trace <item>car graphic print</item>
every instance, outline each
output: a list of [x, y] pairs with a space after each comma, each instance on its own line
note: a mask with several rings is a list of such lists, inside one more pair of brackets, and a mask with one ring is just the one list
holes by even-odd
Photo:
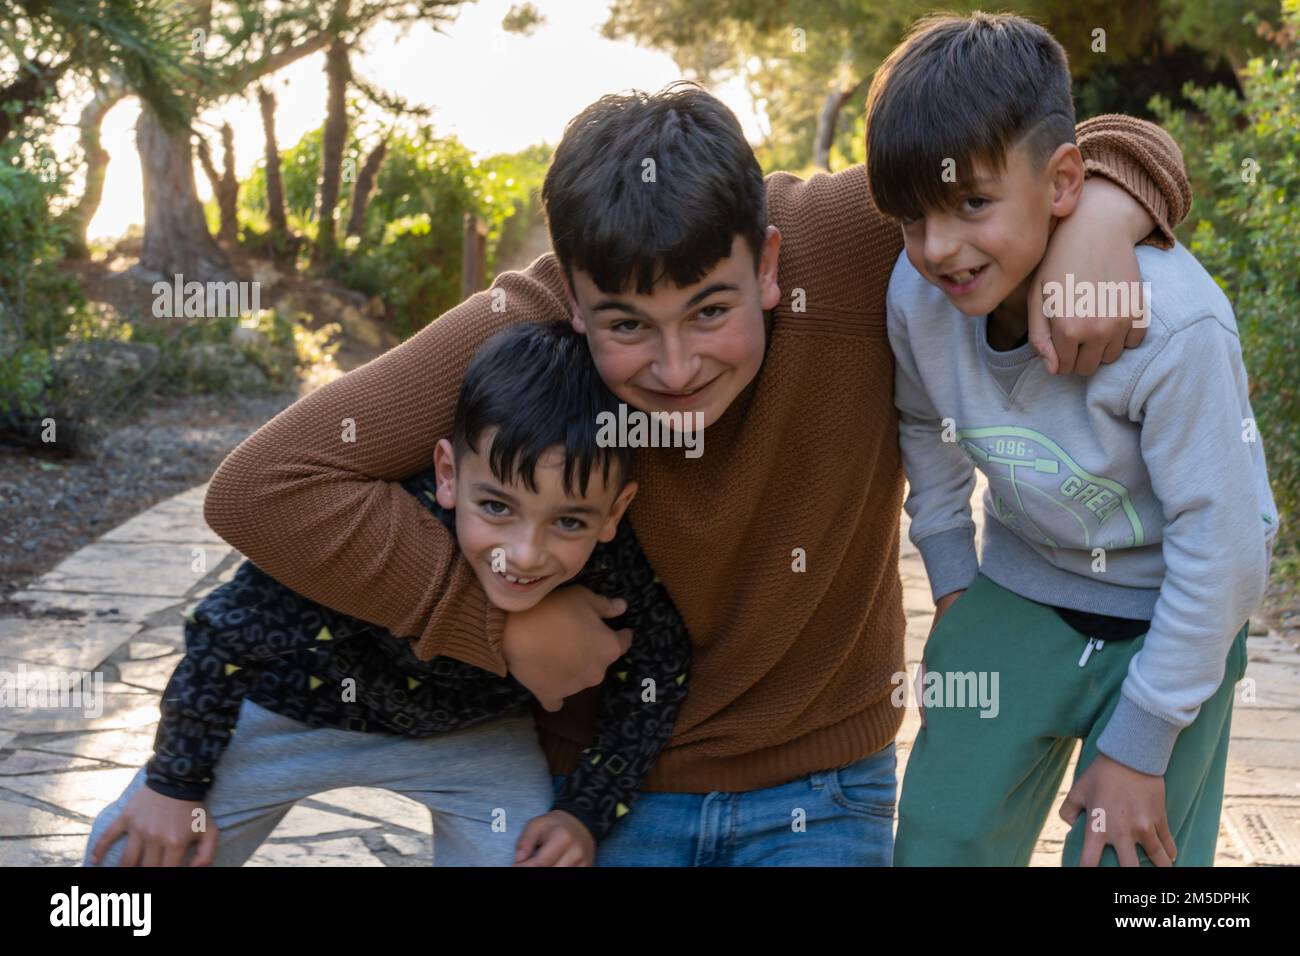
[[[996, 518], [1028, 540], [1050, 547], [1117, 548], [1140, 547], [1145, 544], [1145, 532], [1126, 488], [1115, 480], [1092, 474], [1078, 465], [1055, 441], [1033, 429], [1016, 425], [957, 429], [958, 444], [988, 478], [991, 499]], [[1043, 526], [1059, 528], [1064, 514], [1078, 526], [1079, 538], [1063, 544], [1054, 538]], [[1107, 540], [1099, 542], [1104, 531]]]

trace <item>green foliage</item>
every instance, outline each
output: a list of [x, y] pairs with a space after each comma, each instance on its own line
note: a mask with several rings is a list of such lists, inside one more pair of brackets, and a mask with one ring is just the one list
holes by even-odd
[[1300, 377], [1296, 373], [1300, 348], [1300, 273], [1296, 267], [1296, 244], [1300, 231], [1300, 54], [1295, 40], [1300, 32], [1300, 0], [1286, 0], [1284, 28], [1275, 34], [1275, 55], [1251, 60], [1242, 74], [1244, 99], [1221, 87], [1209, 89], [1185, 88], [1184, 95], [1195, 104], [1197, 113], [1180, 113], [1159, 97], [1151, 104], [1164, 126], [1181, 145], [1197, 202], [1194, 216], [1179, 229], [1179, 236], [1232, 298], [1252, 387], [1251, 398], [1268, 461], [1274, 493], [1281, 515], [1282, 544], [1294, 550], [1300, 541]]
[[61, 193], [61, 183], [22, 166], [14, 152], [0, 152], [0, 292], [0, 418], [33, 418], [42, 416], [58, 398], [50, 392], [54, 383], [53, 350], [64, 342], [84, 308], [84, 301], [75, 280], [58, 270], [63, 233], [50, 219], [48, 207]]
[[[940, 5], [926, 0], [897, 0], [885, 5], [873, 0], [613, 0], [602, 33], [669, 52], [687, 77], [707, 85], [737, 77], [743, 82], [766, 126], [756, 152], [764, 170], [802, 170], [812, 164], [818, 117], [832, 92], [850, 93], [839, 114], [832, 154], [833, 170], [861, 154], [860, 126], [870, 77], [915, 19], [938, 9], [962, 15], [977, 9], [1003, 10], [1032, 18], [1050, 30], [1066, 50], [1076, 84], [1080, 117], [1109, 112], [1141, 112], [1152, 93], [1174, 93], [1185, 81], [1214, 82], [1220, 76], [1208, 76], [1224, 58], [1235, 64], [1263, 47], [1244, 18], [1249, 14], [1269, 16], [1278, 9], [1278, 0], [1226, 0], [1190, 0], [1025, 0], [992, 6], [979, 0], [951, 0]], [[1105, 50], [1098, 49], [1097, 29], [1105, 30]]]
[[[488, 225], [489, 273], [497, 255], [509, 251], [538, 212], [535, 198], [552, 151], [543, 145], [478, 161], [455, 137], [439, 138], [427, 127], [390, 133], [387, 152], [368, 206], [362, 233], [343, 242], [343, 255], [331, 273], [350, 288], [382, 296], [401, 337], [411, 334], [459, 301], [464, 213], [473, 213]], [[321, 130], [314, 130], [281, 155], [290, 228], [308, 234], [314, 232], [315, 189], [321, 162]], [[265, 169], [259, 165], [241, 188], [241, 221], [254, 230], [266, 229]], [[361, 167], [368, 150], [354, 135], [343, 154]], [[340, 203], [339, 222], [351, 219], [352, 187], [347, 182]]]

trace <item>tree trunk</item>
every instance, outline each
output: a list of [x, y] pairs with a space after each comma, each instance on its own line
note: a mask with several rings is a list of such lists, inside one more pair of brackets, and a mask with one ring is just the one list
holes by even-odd
[[326, 68], [328, 83], [327, 116], [323, 134], [321, 179], [319, 187], [318, 232], [312, 256], [313, 266], [322, 267], [334, 259], [336, 251], [335, 219], [340, 189], [340, 177], [342, 157], [347, 135], [346, 91], [350, 76], [349, 52], [346, 43], [336, 39], [327, 51]]
[[183, 275], [183, 281], [228, 281], [235, 278], [228, 259], [209, 233], [195, 187], [193, 159], [188, 132], [166, 129], [149, 107], [143, 106], [136, 128], [138, 149], [141, 158], [145, 217], [143, 252], [132, 272], [143, 281], [171, 280], [175, 274]]
[[830, 152], [834, 141], [838, 119], [843, 106], [853, 97], [861, 87], [861, 82], [848, 89], [833, 89], [827, 93], [817, 119], [814, 147], [814, 164], [821, 169], [830, 172]]
[[238, 209], [238, 181], [235, 170], [233, 131], [229, 123], [222, 123], [221, 136], [223, 148], [223, 169], [216, 195], [220, 212], [220, 228], [218, 238], [225, 241], [233, 242], [237, 241], [238, 225], [237, 219]]
[[385, 136], [369, 154], [358, 176], [354, 187], [349, 220], [346, 231], [346, 236], [360, 236], [364, 228], [366, 210], [374, 188], [378, 172], [385, 156], [387, 147], [387, 139]]
[[275, 96], [266, 86], [262, 85], [257, 89], [265, 141], [265, 163], [266, 197], [271, 238], [273, 247], [280, 248], [288, 242], [288, 229], [283, 184], [281, 174], [281, 163], [275, 131]]
[[110, 157], [101, 142], [101, 126], [106, 113], [124, 97], [125, 91], [121, 85], [115, 84], [96, 91], [92, 100], [83, 109], [79, 120], [80, 141], [86, 160], [85, 186], [81, 199], [63, 216], [69, 232], [65, 245], [65, 255], [74, 258], [83, 258], [88, 255], [87, 230], [96, 213], [101, 202], [107, 167]]

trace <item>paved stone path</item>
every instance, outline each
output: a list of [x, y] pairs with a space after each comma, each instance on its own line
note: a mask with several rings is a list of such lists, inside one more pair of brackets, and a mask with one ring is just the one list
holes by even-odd
[[[0, 708], [0, 866], [79, 864], [93, 817], [116, 797], [150, 755], [158, 714], [158, 698], [183, 650], [182, 617], [217, 583], [229, 579], [241, 557], [203, 524], [203, 485], [154, 506], [83, 548], [15, 597], [42, 616], [0, 618], [0, 670], [11, 680], [44, 681], [51, 671], [94, 672], [103, 679], [102, 712], [86, 715], [81, 708]], [[1300, 864], [1300, 653], [1275, 634], [1251, 635], [1248, 679], [1238, 691], [1218, 858], [1220, 865]], [[431, 822], [426, 810], [414, 801], [380, 790], [353, 788], [318, 795], [293, 809], [249, 865], [424, 866], [431, 855]], [[904, 530], [902, 571], [908, 620], [907, 655], [909, 673], [916, 668], [933, 609], [923, 567]], [[1053, 815], [1042, 832], [1033, 863], [1056, 866], [1067, 827]], [[920, 720], [910, 706], [899, 739], [900, 777]]]

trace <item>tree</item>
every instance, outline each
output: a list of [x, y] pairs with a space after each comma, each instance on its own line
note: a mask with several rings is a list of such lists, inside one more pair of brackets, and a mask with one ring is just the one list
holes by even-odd
[[185, 116], [185, 101], [173, 90], [186, 79], [180, 58], [174, 52], [179, 23], [166, 10], [144, 0], [101, 0], [93, 4], [78, 0], [15, 0], [0, 6], [0, 148], [58, 94], [61, 80], [76, 75], [97, 89], [128, 88], [170, 122], [179, 122]]

